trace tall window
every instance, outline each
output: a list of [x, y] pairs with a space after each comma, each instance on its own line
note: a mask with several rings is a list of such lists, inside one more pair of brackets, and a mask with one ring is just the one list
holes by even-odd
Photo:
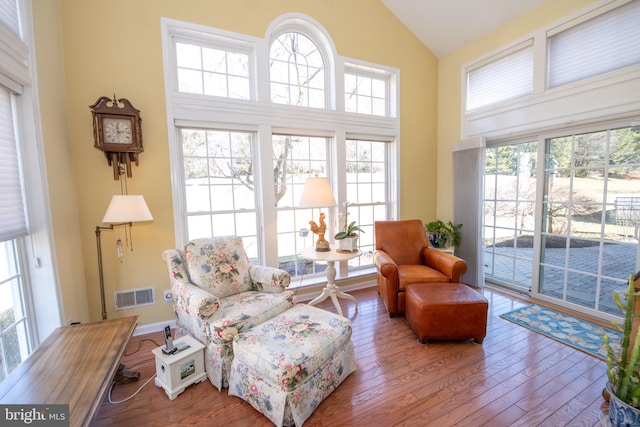
[[7, 88], [0, 86], [0, 153], [3, 161], [0, 165], [0, 174], [4, 177], [0, 185], [0, 197], [3, 207], [0, 214], [0, 382], [25, 359], [32, 350], [29, 338], [29, 320], [26, 315], [24, 285], [23, 277], [18, 248], [23, 238], [28, 232], [24, 205], [18, 142], [15, 129], [14, 110], [15, 98]]
[[189, 240], [202, 237], [219, 236], [232, 234], [242, 236], [246, 251], [250, 258], [257, 259], [257, 222], [255, 184], [252, 168], [252, 148], [253, 134], [245, 132], [220, 131], [196, 129], [181, 129], [184, 165], [186, 216]]
[[[324, 271], [325, 266], [319, 266], [298, 256], [302, 248], [313, 245], [315, 235], [309, 231], [309, 221], [314, 218], [317, 223], [320, 210], [316, 209], [301, 209], [296, 207], [301, 195], [306, 179], [311, 176], [326, 176], [329, 171], [329, 142], [328, 138], [284, 135], [273, 135], [273, 154], [274, 185], [276, 196], [278, 240], [278, 253], [279, 267], [288, 271], [294, 276]], [[326, 213], [327, 209], [321, 210]]]
[[374, 235], [373, 226], [376, 221], [388, 220], [389, 189], [388, 168], [388, 157], [389, 143], [379, 141], [359, 140], [347, 139], [346, 144], [346, 184], [347, 192], [345, 204], [348, 218], [341, 218], [339, 226], [344, 226], [345, 221], [349, 222], [356, 221], [358, 226], [365, 232], [360, 234], [359, 240], [360, 248], [364, 255], [350, 260], [350, 264], [356, 266], [368, 265], [372, 263], [371, 257], [374, 250]]
[[28, 355], [33, 350], [32, 339], [33, 318], [27, 315], [29, 301], [24, 290], [28, 285], [25, 279], [25, 270], [24, 239], [29, 233], [27, 211], [23, 195], [25, 176], [21, 152], [21, 133], [25, 131], [26, 119], [20, 115], [19, 109], [24, 83], [29, 81], [28, 56], [29, 48], [21, 38], [18, 2], [0, 1], [0, 70], [0, 171], [0, 242], [0, 381], [4, 380]]
[[[285, 269], [293, 275], [314, 281], [323, 279], [324, 264], [314, 264], [298, 257], [303, 248], [314, 244], [316, 236], [310, 230], [309, 220], [318, 221], [319, 210], [297, 208], [306, 178], [316, 175], [329, 178], [339, 206], [324, 209], [327, 226], [326, 236], [330, 242], [341, 225], [338, 216], [346, 202], [350, 203], [349, 216], [365, 230], [359, 242], [364, 255], [340, 266], [338, 278], [372, 272], [373, 221], [395, 218], [398, 181], [388, 179], [397, 172], [397, 94], [399, 82], [397, 70], [353, 60], [337, 60], [334, 47], [326, 31], [310, 18], [296, 13], [275, 19], [264, 40], [163, 19], [164, 51], [171, 65], [166, 71], [167, 101], [174, 120], [169, 120], [176, 236], [178, 247], [193, 238], [229, 234], [241, 235], [251, 259]], [[338, 79], [354, 83], [345, 90], [335, 94]], [[336, 111], [335, 105], [345, 105], [343, 111]], [[348, 135], [358, 135], [358, 139], [350, 139]]]

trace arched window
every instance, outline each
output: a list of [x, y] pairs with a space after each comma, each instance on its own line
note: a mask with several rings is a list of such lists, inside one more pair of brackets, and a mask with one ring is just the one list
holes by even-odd
[[326, 108], [325, 85], [325, 65], [323, 57], [318, 47], [309, 37], [297, 32], [287, 32], [280, 35], [272, 42], [270, 50], [270, 79], [271, 101], [275, 103], [316, 108]]
[[331, 36], [321, 24], [310, 17], [296, 13], [289, 13], [276, 18], [267, 29], [263, 38], [163, 19], [164, 49], [167, 60], [167, 100], [173, 120], [169, 120], [172, 170], [177, 178], [173, 186], [177, 245], [198, 237], [234, 234], [242, 237], [249, 256], [259, 263], [279, 267], [304, 280], [304, 284], [323, 283], [325, 264], [311, 265], [299, 257], [301, 250], [316, 241], [308, 229], [310, 219], [318, 217], [314, 209], [297, 206], [306, 178], [316, 175], [329, 177], [339, 207], [326, 210], [329, 237], [344, 225], [339, 220], [348, 202], [351, 218], [365, 231], [358, 242], [363, 255], [341, 265], [340, 277], [371, 274], [374, 240], [373, 225], [375, 221], [393, 218], [397, 209], [397, 141], [399, 127], [397, 100], [399, 70], [338, 55]]

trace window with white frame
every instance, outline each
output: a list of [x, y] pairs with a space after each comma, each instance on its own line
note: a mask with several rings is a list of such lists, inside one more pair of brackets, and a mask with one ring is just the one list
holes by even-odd
[[[577, 16], [535, 32], [524, 41], [519, 41], [468, 65], [463, 70], [465, 78], [463, 85], [465, 105], [465, 113], [463, 137], [490, 136], [494, 130], [499, 137], [500, 130], [510, 127], [518, 127], [521, 131], [528, 130], [535, 131], [540, 122], [565, 121], [575, 122], [597, 114], [618, 114], [636, 99], [632, 95], [640, 64], [640, 33], [637, 23], [640, 19], [640, 2], [627, 0], [613, 0], [605, 4], [589, 6]], [[566, 96], [576, 99], [576, 108], [568, 109]], [[589, 103], [589, 99], [601, 99], [597, 109]], [[558, 90], [561, 86], [565, 90], [558, 95]], [[580, 81], [580, 86], [568, 85]], [[570, 118], [565, 117], [570, 110]]]
[[[636, 1], [614, 0], [592, 5], [570, 19], [536, 31], [532, 39], [533, 47], [532, 94], [510, 102], [495, 101], [478, 110], [466, 109], [464, 116], [464, 137], [483, 136], [488, 139], [485, 155], [484, 188], [484, 258], [485, 280], [529, 292], [535, 297], [603, 318], [614, 318], [620, 314], [613, 303], [612, 292], [623, 288], [628, 276], [640, 267], [640, 251], [636, 201], [640, 199], [635, 181], [639, 180], [637, 148], [639, 143], [636, 87], [640, 78], [640, 59], [637, 48], [640, 32], [634, 23], [639, 20], [640, 3]], [[465, 68], [466, 76], [492, 62], [492, 58], [504, 58], [520, 50], [522, 43], [516, 43], [488, 59], [484, 58]], [[512, 63], [503, 70], [504, 74], [522, 72], [522, 67]], [[478, 106], [467, 83], [466, 103]]]
[[184, 174], [186, 217], [189, 241], [196, 238], [234, 234], [242, 237], [248, 256], [253, 259], [257, 259], [257, 216], [255, 186], [252, 168], [253, 160], [252, 156], [253, 134], [249, 132], [198, 129], [181, 129], [182, 145], [184, 165]]
[[[309, 231], [309, 221], [314, 218], [317, 222], [320, 209], [296, 208], [307, 178], [311, 176], [326, 176], [330, 174], [329, 149], [330, 139], [323, 137], [311, 137], [300, 135], [275, 135], [273, 137], [273, 170], [276, 205], [278, 245], [278, 262], [279, 268], [286, 270], [293, 276], [324, 271], [324, 267], [298, 257], [302, 248], [313, 245], [315, 235]], [[326, 213], [327, 209], [321, 210]]]
[[[294, 276], [323, 277], [324, 265], [309, 263], [297, 257], [303, 247], [314, 245], [315, 236], [309, 229], [309, 221], [318, 217], [317, 209], [299, 209], [297, 205], [306, 178], [316, 175], [329, 177], [339, 207], [326, 209], [329, 241], [338, 230], [337, 214], [346, 201], [354, 204], [349, 216], [363, 225], [363, 253], [373, 248], [373, 221], [393, 218], [397, 209], [397, 181], [388, 178], [397, 170], [396, 155], [399, 119], [391, 116], [390, 111], [397, 111], [398, 71], [368, 63], [366, 72], [356, 69], [345, 70], [345, 61], [337, 60], [331, 40], [317, 22], [293, 13], [294, 26], [286, 16], [276, 19], [264, 42], [247, 36], [163, 19], [164, 55], [172, 60], [167, 63], [167, 100], [174, 118], [170, 123], [170, 143], [173, 184], [177, 245], [182, 245], [192, 238], [234, 233], [242, 236], [251, 258], [269, 265], [284, 268]], [[223, 61], [229, 62], [228, 52], [245, 52], [249, 56], [241, 61], [257, 71], [247, 73], [248, 86], [256, 89], [246, 103], [233, 102], [223, 95], [191, 98], [195, 95], [207, 95], [205, 73], [224, 73]], [[346, 97], [346, 93], [329, 93], [337, 76], [345, 80], [347, 74], [360, 79], [351, 91], [360, 100], [356, 111], [334, 111], [330, 100]], [[349, 263], [349, 269], [340, 269], [339, 277], [358, 273], [356, 267], [372, 266], [372, 258], [366, 255]], [[218, 67], [204, 66], [206, 49], [214, 48], [228, 53], [215, 52]], [[230, 83], [226, 90], [233, 94], [232, 79], [215, 78]], [[357, 140], [345, 138], [348, 134], [368, 136]], [[182, 62], [180, 48], [189, 51]], [[183, 85], [192, 89], [186, 93], [180, 89]], [[211, 43], [224, 38], [224, 43]], [[255, 58], [267, 58], [263, 63]]]
[[351, 70], [348, 70], [345, 74], [345, 111], [378, 116], [388, 116], [388, 111], [387, 107], [388, 101], [388, 94], [387, 90], [388, 84], [388, 79], [378, 76], [373, 76]]
[[389, 142], [354, 139], [346, 139], [346, 201], [342, 204], [346, 207], [341, 213], [339, 220], [339, 227], [344, 227], [345, 223], [349, 224], [354, 221], [363, 231], [359, 236], [359, 242], [360, 248], [364, 255], [349, 261], [350, 265], [357, 266], [371, 265], [374, 248], [374, 221], [388, 220], [389, 188], [388, 166], [389, 150]]
[[549, 31], [548, 50], [548, 87], [552, 88], [640, 63], [640, 29], [637, 25], [640, 21], [640, 2], [633, 1], [629, 3], [566, 29], [561, 26], [559, 30]]
[[0, 85], [0, 152], [4, 161], [0, 165], [0, 174], [5, 177], [0, 185], [0, 192], [4, 207], [0, 214], [0, 382], [23, 361], [31, 351], [29, 336], [29, 325], [30, 319], [26, 317], [24, 283], [18, 248], [23, 238], [28, 234], [27, 221], [23, 196], [18, 143], [15, 130], [16, 124], [14, 119], [15, 109], [15, 96], [6, 88]]
[[468, 111], [531, 94], [533, 90], [533, 44], [530, 40], [525, 43], [486, 61], [469, 69], [467, 73], [467, 100], [466, 107]]
[[[28, 171], [32, 159], [24, 159], [25, 136], [34, 131], [23, 109], [32, 104], [32, 97], [23, 93], [31, 78], [29, 60], [30, 48], [20, 31], [29, 25], [21, 19], [20, 12], [25, 6], [16, 0], [0, 0], [0, 159], [0, 174], [3, 178], [0, 184], [0, 197], [2, 204], [0, 211], [0, 382], [27, 358], [39, 340], [35, 326], [37, 320], [28, 291], [30, 284], [28, 278], [29, 258], [25, 252], [26, 242], [29, 237], [29, 219], [24, 187], [29, 178], [39, 177], [40, 171]], [[57, 307], [54, 301], [49, 300], [50, 311], [56, 311]], [[31, 199], [36, 201], [39, 197], [35, 191]], [[43, 291], [49, 288], [43, 284]]]
[[235, 51], [226, 47], [211, 45], [183, 40], [185, 41], [176, 41], [175, 45], [178, 88], [180, 92], [224, 97], [238, 99], [250, 99], [251, 95], [250, 57], [249, 52]]
[[281, 104], [319, 108], [325, 108], [325, 68], [322, 54], [317, 45], [305, 35], [295, 32], [288, 32], [278, 36], [271, 44], [270, 55], [271, 102]]

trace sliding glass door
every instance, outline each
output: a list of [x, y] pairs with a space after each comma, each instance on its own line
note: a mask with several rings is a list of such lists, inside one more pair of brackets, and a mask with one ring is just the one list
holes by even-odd
[[536, 191], [537, 181], [535, 168], [537, 157], [537, 141], [487, 148], [485, 154], [484, 201], [484, 220], [483, 231], [485, 251], [484, 257], [485, 267], [485, 277], [504, 286], [528, 291], [532, 281]]
[[640, 219], [640, 128], [629, 127], [550, 138], [545, 141], [545, 162], [542, 217], [540, 272], [538, 294], [590, 309], [618, 316], [619, 311], [614, 304], [612, 294], [614, 290], [623, 291], [629, 275], [635, 273], [638, 267], [638, 246]]
[[[486, 151], [484, 186], [484, 206], [485, 280], [515, 289], [530, 291], [534, 296], [602, 317], [616, 316], [620, 314], [613, 301], [613, 291], [623, 290], [630, 274], [636, 273], [640, 265], [640, 127], [613, 127], [609, 129], [539, 138], [535, 141], [489, 146]], [[537, 159], [545, 159], [542, 165]]]

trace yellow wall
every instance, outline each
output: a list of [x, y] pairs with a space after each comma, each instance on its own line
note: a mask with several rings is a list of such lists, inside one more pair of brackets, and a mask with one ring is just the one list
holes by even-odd
[[[62, 44], [55, 37], [55, 28], [49, 29], [40, 19], [36, 24], [45, 27], [37, 32], [36, 47], [63, 52], [63, 61], [56, 57], [50, 60], [55, 69], [39, 68], [42, 91], [49, 91], [48, 105], [53, 107], [53, 97], [61, 111], [43, 125], [45, 145], [57, 145], [67, 138], [69, 146], [52, 153], [47, 150], [47, 164], [57, 161], [67, 150], [70, 155], [77, 202], [81, 247], [74, 261], [81, 263], [85, 271], [86, 290], [76, 281], [62, 281], [63, 294], [81, 296], [73, 304], [82, 304], [81, 297], [86, 291], [91, 321], [100, 319], [97, 262], [94, 228], [99, 224], [112, 195], [121, 193], [120, 181], [115, 181], [102, 153], [93, 147], [91, 116], [89, 108], [101, 95], [128, 98], [142, 113], [145, 152], [140, 155], [140, 167], [133, 167], [133, 178], [128, 180], [128, 194], [143, 194], [154, 217], [154, 222], [135, 224], [133, 228], [134, 252], [126, 251], [122, 264], [115, 256], [115, 239], [125, 237], [122, 230], [102, 232], [107, 307], [110, 318], [138, 314], [141, 326], [174, 318], [170, 306], [162, 301], [162, 290], [169, 287], [167, 270], [161, 257], [162, 249], [174, 247], [174, 237], [161, 44], [160, 17], [167, 17], [263, 38], [270, 23], [281, 14], [296, 12], [309, 15], [323, 25], [332, 38], [339, 55], [399, 68], [401, 72], [401, 198], [401, 217], [431, 218], [435, 213], [436, 170], [424, 168], [425, 161], [436, 157], [436, 119], [437, 59], [377, 0], [234, 0], [59, 0]], [[129, 288], [155, 286], [158, 304], [129, 311], [112, 312], [112, 292]], [[49, 173], [52, 200], [66, 202], [69, 180], [61, 167]], [[34, 0], [35, 15], [55, 19], [54, 8], [48, 1]], [[54, 226], [62, 233], [60, 224], [75, 217], [61, 210], [54, 213]], [[60, 72], [62, 66], [65, 80], [48, 74]], [[65, 302], [65, 311], [71, 311], [71, 303]], [[419, 176], [420, 186], [413, 185]], [[68, 125], [67, 131], [56, 129]]]
[[439, 64], [438, 97], [438, 111], [437, 115], [438, 127], [438, 171], [437, 194], [437, 214], [439, 218], [446, 220], [453, 219], [453, 194], [452, 145], [462, 137], [461, 119], [462, 93], [462, 69], [464, 65], [482, 56], [486, 55], [560, 19], [570, 15], [594, 2], [594, 0], [549, 0], [548, 2], [476, 40], [440, 59]]

